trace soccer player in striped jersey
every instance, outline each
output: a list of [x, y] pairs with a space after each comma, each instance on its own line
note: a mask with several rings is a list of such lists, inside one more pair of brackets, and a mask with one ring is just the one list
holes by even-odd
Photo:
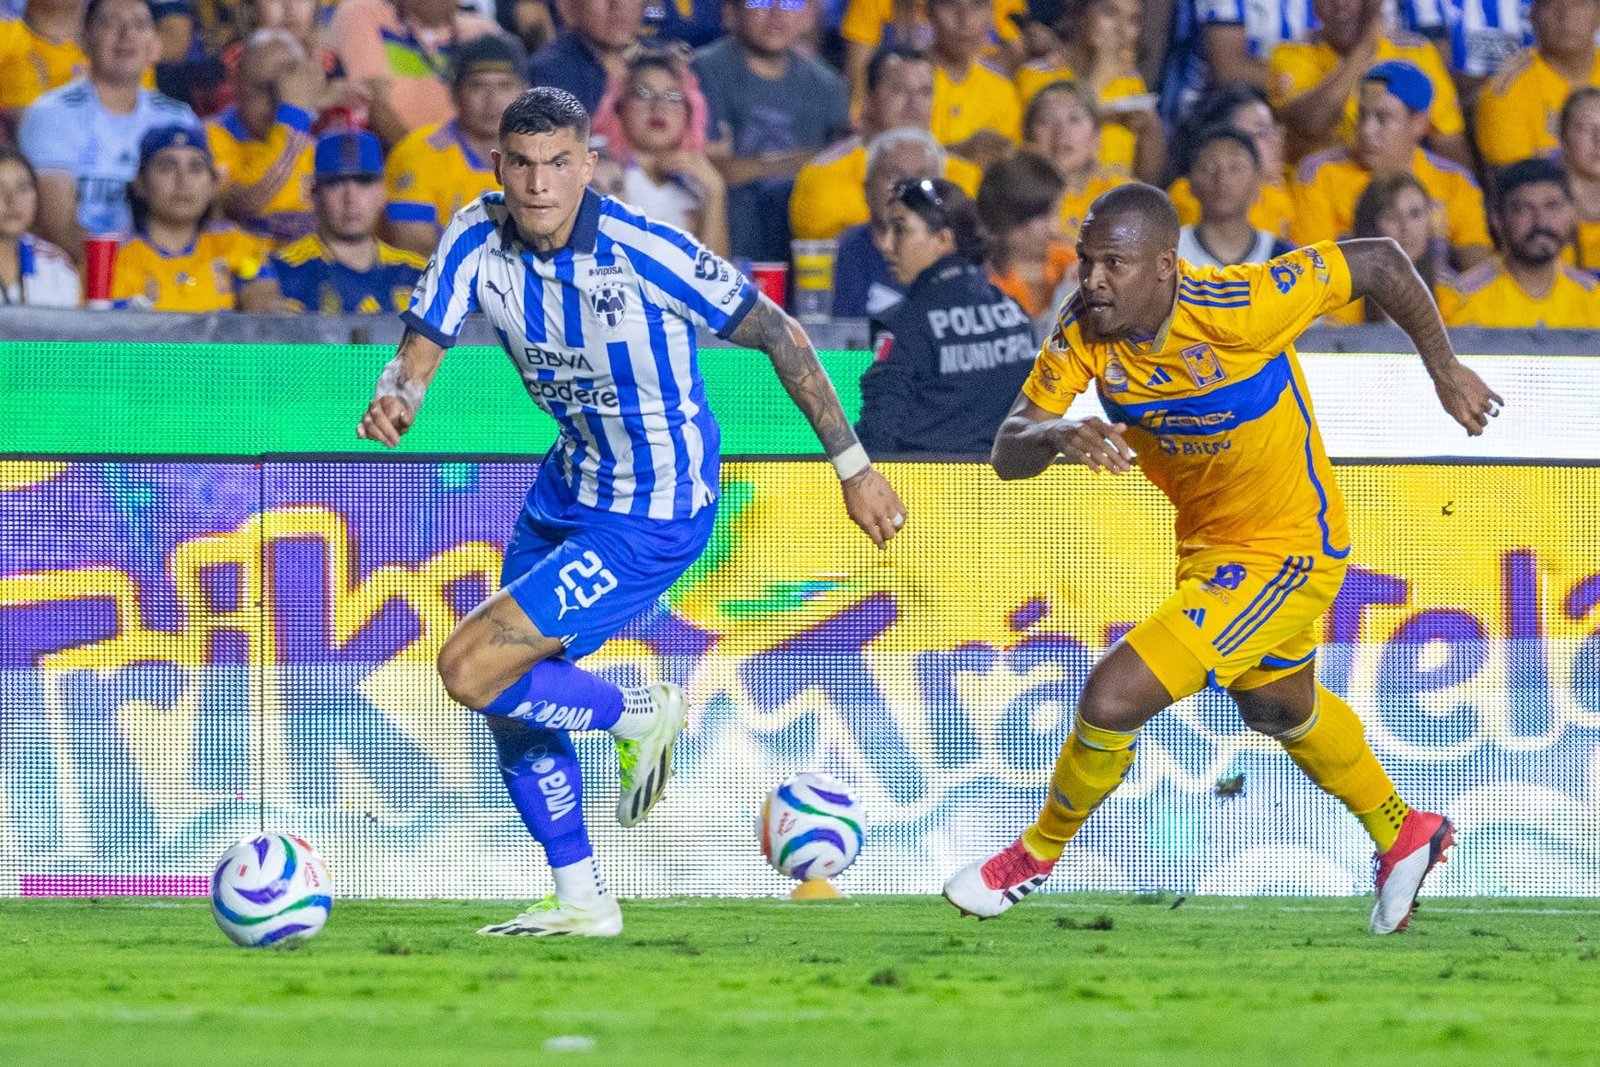
[[[1315, 681], [1316, 623], [1340, 589], [1351, 547], [1343, 504], [1317, 430], [1293, 342], [1316, 318], [1357, 298], [1373, 299], [1415, 343], [1446, 411], [1472, 434], [1482, 433], [1501, 400], [1456, 359], [1431, 294], [1400, 247], [1389, 238], [1317, 243], [1260, 264], [1198, 269], [1177, 258], [1177, 212], [1164, 192], [1131, 183], [1106, 193], [1094, 203], [1079, 240], [1080, 288], [1063, 304], [1056, 327], [995, 441], [991, 463], [1005, 480], [1040, 475], [1060, 456], [1098, 471], [1127, 472], [1136, 462], [1177, 508], [1178, 588], [1151, 616], [1116, 643], [1089, 674], [1039, 818], [1008, 848], [958, 870], [945, 884], [945, 896], [965, 913], [996, 917], [1045, 882], [1070, 839], [1132, 768], [1138, 728], [1165, 708], [1213, 683], [1229, 690], [1248, 726], [1275, 739], [1316, 784], [1343, 802], [1373, 838], [1378, 855], [1373, 933], [1394, 933], [1408, 923], [1421, 882], [1451, 843], [1452, 827], [1446, 817], [1407, 807], [1364, 739], [1362, 724], [1347, 703]], [[1093, 382], [1107, 418], [1068, 419], [1068, 407]]]
[[596, 158], [588, 149], [589, 119], [578, 99], [556, 87], [524, 91], [504, 112], [493, 166], [504, 191], [486, 193], [454, 216], [403, 317], [408, 328], [360, 423], [358, 435], [393, 448], [414, 422], [427, 386], [470, 311], [483, 311], [537, 403], [556, 420], [561, 432], [544, 460], [506, 549], [500, 589], [461, 621], [439, 652], [439, 672], [450, 696], [486, 717], [512, 801], [553, 867], [556, 894], [480, 934], [613, 936], [622, 930], [621, 911], [604, 885], [583, 820], [580, 771], [570, 732], [607, 729], [616, 740], [622, 783], [616, 818], [625, 827], [643, 821], [671, 776], [673, 747], [685, 721], [684, 695], [670, 683], [625, 690], [575, 664], [653, 603], [700, 554], [711, 533], [718, 487], [719, 435], [697, 367], [696, 326], [767, 354], [786, 390], [810, 422], [840, 476], [847, 513], [882, 548], [906, 521], [902, 502], [866, 457], [804, 330], [727, 263], [686, 235], [587, 189]]

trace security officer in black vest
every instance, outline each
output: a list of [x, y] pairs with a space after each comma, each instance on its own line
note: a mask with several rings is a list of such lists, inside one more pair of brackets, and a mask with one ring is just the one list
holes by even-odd
[[909, 285], [904, 300], [870, 322], [874, 362], [861, 379], [863, 405], [857, 431], [863, 445], [874, 454], [911, 453], [988, 456], [997, 430], [1029, 374], [1037, 349], [1024, 309], [990, 283], [983, 261], [983, 243], [975, 206], [959, 187], [944, 179], [907, 179], [894, 186], [885, 218], [884, 256], [900, 282]]

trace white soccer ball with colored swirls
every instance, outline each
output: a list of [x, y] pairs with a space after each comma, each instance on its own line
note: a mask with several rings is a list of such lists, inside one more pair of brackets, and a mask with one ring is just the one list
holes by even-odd
[[307, 841], [285, 834], [265, 833], [241, 839], [224, 854], [214, 870], [211, 885], [211, 905], [214, 918], [225, 935], [240, 946], [257, 947], [310, 938], [323, 928], [333, 903], [332, 886], [324, 861]]
[[757, 820], [757, 831], [763, 855], [781, 874], [802, 880], [831, 878], [848, 868], [858, 855], [864, 841], [864, 822], [861, 806], [844, 785], [824, 773], [801, 773], [778, 785], [765, 799]]

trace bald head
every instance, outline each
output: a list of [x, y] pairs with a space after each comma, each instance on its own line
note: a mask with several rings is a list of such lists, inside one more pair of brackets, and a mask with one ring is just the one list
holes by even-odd
[[1179, 235], [1179, 221], [1174, 205], [1165, 192], [1151, 185], [1134, 182], [1118, 186], [1104, 193], [1093, 202], [1085, 218], [1084, 229], [1094, 224], [1138, 236], [1140, 242], [1156, 252], [1176, 248]]
[[1149, 185], [1131, 183], [1112, 189], [1093, 202], [1080, 231], [1078, 243], [1080, 289], [1086, 330], [1098, 341], [1154, 336], [1173, 307], [1176, 286], [1178, 223], [1176, 211], [1165, 193]]

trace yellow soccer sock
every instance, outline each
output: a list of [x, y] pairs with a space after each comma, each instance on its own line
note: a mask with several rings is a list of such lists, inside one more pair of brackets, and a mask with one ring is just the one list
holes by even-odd
[[1062, 747], [1052, 776], [1049, 795], [1037, 822], [1022, 833], [1025, 848], [1038, 859], [1053, 862], [1059, 858], [1066, 844], [1096, 807], [1113, 791], [1126, 775], [1134, 762], [1137, 731], [1122, 732], [1098, 727], [1078, 718], [1072, 735]]
[[1318, 786], [1341, 801], [1360, 820], [1380, 852], [1391, 848], [1398, 836], [1400, 825], [1409, 809], [1397, 795], [1395, 787], [1367, 743], [1361, 721], [1345, 701], [1319, 684], [1316, 705], [1308, 721], [1276, 737], [1289, 756]]

